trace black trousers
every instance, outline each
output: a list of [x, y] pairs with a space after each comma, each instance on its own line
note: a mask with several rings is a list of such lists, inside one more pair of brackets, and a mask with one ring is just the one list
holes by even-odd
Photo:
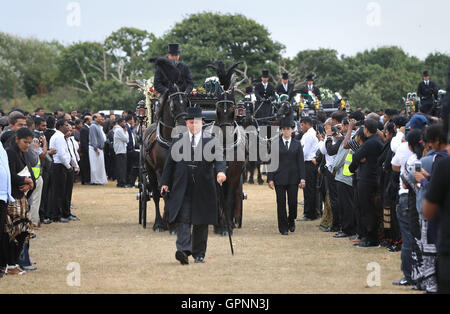
[[358, 181], [358, 193], [361, 217], [361, 236], [372, 242], [378, 242], [378, 215], [377, 208], [375, 200], [377, 191], [377, 185], [375, 184], [362, 181]]
[[338, 199], [340, 206], [340, 216], [341, 220], [340, 221], [342, 228], [343, 232], [348, 235], [352, 235], [355, 233], [354, 204], [354, 193], [353, 186], [348, 185], [342, 182], [336, 181]]
[[90, 184], [91, 180], [90, 175], [90, 167], [89, 154], [89, 150], [87, 151], [82, 151], [82, 154], [80, 158], [80, 172], [81, 180], [82, 184]]
[[450, 255], [443, 255], [439, 254], [437, 259], [437, 263], [436, 267], [437, 275], [438, 293], [441, 294], [450, 294]]
[[338, 199], [338, 195], [336, 182], [334, 177], [331, 172], [327, 169], [326, 168], [324, 175], [326, 182], [327, 187], [329, 194], [332, 212], [333, 216], [333, 220], [332, 227], [337, 230], [340, 230], [342, 226], [341, 223], [341, 213], [340, 204]]
[[127, 183], [127, 155], [125, 154], [119, 154], [115, 155], [115, 168], [117, 180], [117, 185], [120, 186], [125, 186]]
[[51, 173], [51, 197], [49, 200], [50, 214], [49, 218], [55, 221], [59, 220], [61, 218], [67, 218], [70, 214], [65, 210], [66, 206], [66, 196], [67, 174], [68, 172], [65, 166], [61, 164], [52, 164]]
[[74, 184], [75, 174], [72, 170], [71, 172], [67, 172], [66, 183], [66, 189], [64, 205], [64, 209], [63, 214], [64, 212], [63, 218], [68, 218], [71, 214], [71, 204], [73, 188]]
[[[277, 206], [278, 228], [280, 233], [287, 232], [289, 228], [295, 224], [295, 220], [297, 217], [298, 191], [298, 187], [297, 183], [292, 185], [276, 185], [275, 187], [277, 202]], [[286, 194], [288, 203], [289, 215], [287, 215], [286, 208]]]
[[49, 205], [48, 201], [50, 192], [50, 184], [49, 186], [50, 180], [50, 169], [48, 170], [43, 170], [42, 169], [41, 174], [43, 181], [43, 185], [41, 197], [41, 201], [39, 211], [40, 220], [41, 220], [45, 219], [50, 217], [49, 211]]
[[4, 227], [6, 223], [7, 207], [7, 203], [3, 201], [0, 201], [0, 226], [3, 226], [0, 230], [0, 267], [5, 267], [7, 263], [7, 256], [8, 252], [7, 251], [7, 247], [5, 247], [4, 238], [8, 239], [8, 235], [4, 232]]
[[139, 153], [133, 150], [134, 151], [127, 151], [127, 158], [126, 163], [127, 161], [127, 168], [126, 166], [127, 172], [127, 184], [133, 186], [135, 185], [136, 179], [138, 175], [138, 171], [137, 170], [139, 166], [138, 164], [139, 160]]
[[308, 161], [305, 164], [305, 176], [306, 186], [304, 190], [304, 215], [306, 218], [313, 219], [317, 219], [316, 202], [316, 194], [317, 174], [317, 168], [312, 162]]

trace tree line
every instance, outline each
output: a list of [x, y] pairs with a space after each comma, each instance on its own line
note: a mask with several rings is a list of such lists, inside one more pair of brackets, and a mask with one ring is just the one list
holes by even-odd
[[190, 15], [175, 25], [160, 38], [147, 31], [129, 27], [124, 27], [114, 32], [102, 42], [79, 42], [66, 46], [56, 41], [50, 42], [18, 37], [0, 32], [0, 106], [7, 110], [16, 106], [31, 111], [40, 106], [52, 112], [57, 108], [68, 109], [72, 108], [96, 110], [105, 109], [134, 109], [138, 100], [145, 98], [141, 92], [131, 89], [126, 83], [141, 79], [148, 79], [154, 75], [154, 66], [146, 61], [150, 57], [167, 55], [167, 43], [176, 42], [181, 44], [183, 61], [189, 65], [196, 85], [200, 87], [205, 78], [215, 74], [205, 67], [216, 60], [228, 62], [245, 61], [239, 68], [236, 80], [239, 87], [244, 88], [258, 80], [262, 69], [269, 69], [273, 83], [278, 83], [283, 72], [289, 72], [297, 86], [304, 84], [307, 74], [315, 74], [317, 86], [338, 92], [347, 97], [352, 105], [370, 109], [390, 107], [399, 109], [402, 105], [402, 98], [409, 92], [415, 91], [425, 69], [431, 72], [432, 78], [439, 86], [444, 87], [446, 75], [450, 65], [450, 55], [437, 52], [431, 53], [423, 60], [408, 54], [398, 47], [381, 47], [360, 52], [353, 56], [339, 55], [336, 50], [328, 49], [307, 50], [301, 51], [293, 58], [284, 58], [285, 46], [271, 38], [269, 30], [264, 26], [240, 14], [224, 14], [204, 12]]

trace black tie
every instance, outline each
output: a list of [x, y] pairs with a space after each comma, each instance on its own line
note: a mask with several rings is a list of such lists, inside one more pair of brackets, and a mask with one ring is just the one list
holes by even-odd
[[191, 157], [192, 157], [191, 161], [194, 161], [195, 149], [195, 137], [193, 134], [191, 141]]
[[285, 144], [286, 150], [289, 150], [289, 145], [288, 147], [289, 142], [287, 141], [285, 141]]

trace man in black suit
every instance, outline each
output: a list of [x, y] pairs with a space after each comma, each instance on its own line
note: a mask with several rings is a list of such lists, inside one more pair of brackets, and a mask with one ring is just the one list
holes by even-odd
[[424, 80], [419, 84], [417, 94], [421, 99], [420, 112], [425, 114], [429, 114], [432, 109], [434, 102], [438, 96], [438, 86], [434, 82], [430, 81], [430, 75], [428, 71], [423, 72]]
[[81, 183], [84, 185], [89, 185], [91, 181], [90, 174], [89, 148], [89, 132], [90, 126], [92, 122], [92, 117], [88, 115], [83, 118], [84, 123], [80, 131], [80, 150], [81, 154], [80, 159], [80, 169]]
[[[279, 166], [277, 171], [268, 173], [269, 188], [275, 189], [277, 201], [278, 224], [279, 232], [283, 235], [288, 235], [288, 231], [295, 232], [295, 221], [297, 217], [298, 188], [305, 188], [305, 167], [303, 149], [300, 143], [292, 137], [294, 122], [291, 116], [282, 119], [280, 125], [282, 134], [279, 138]], [[287, 195], [289, 210], [289, 216], [286, 215], [286, 195]]]
[[[162, 176], [162, 185], [161, 194], [165, 195], [171, 189], [170, 194], [165, 198], [167, 207], [169, 211], [169, 224], [176, 224], [177, 236], [177, 251], [175, 257], [183, 265], [189, 264], [188, 256], [192, 254], [196, 263], [204, 263], [206, 251], [208, 232], [208, 225], [218, 225], [218, 214], [216, 188], [216, 182], [220, 184], [226, 181], [226, 163], [223, 157], [223, 150], [221, 144], [214, 137], [208, 136], [202, 132], [203, 121], [201, 108], [189, 108], [186, 123], [189, 131], [180, 136], [172, 145], [165, 164]], [[215, 148], [212, 156], [206, 156], [205, 146]], [[193, 231], [191, 237], [191, 225], [193, 225]], [[213, 178], [217, 172], [216, 180]], [[179, 160], [175, 161], [174, 157]]]
[[[181, 52], [180, 49], [179, 44], [168, 44], [168, 59], [173, 61], [180, 72], [179, 80], [177, 84], [180, 88], [182, 92], [190, 93], [194, 86], [193, 80], [192, 80], [189, 67], [185, 64], [179, 61]], [[162, 72], [157, 66], [154, 79], [154, 86], [157, 91], [162, 95], [168, 91], [169, 87], [169, 81]]]
[[[273, 86], [269, 82], [269, 71], [265, 70], [261, 72], [262, 74], [261, 82], [256, 85], [255, 88], [256, 103], [255, 108], [255, 118], [264, 118], [271, 117], [273, 114], [272, 109], [273, 111], [272, 104], [272, 100], [275, 96], [275, 90]], [[264, 125], [266, 121], [262, 121], [260, 124]]]
[[[315, 86], [314, 83], [314, 78], [312, 74], [311, 74], [307, 76], [307, 85], [300, 89], [302, 95], [309, 94], [309, 92], [311, 92], [315, 95], [317, 99], [321, 100], [321, 95], [319, 87]], [[309, 109], [313, 109], [315, 108], [311, 108]]]
[[278, 85], [276, 89], [276, 93], [279, 95], [288, 95], [289, 97], [289, 102], [291, 101], [294, 96], [295, 98], [294, 88], [294, 84], [289, 81], [289, 74], [287, 73], [283, 73], [282, 76], [282, 83]]

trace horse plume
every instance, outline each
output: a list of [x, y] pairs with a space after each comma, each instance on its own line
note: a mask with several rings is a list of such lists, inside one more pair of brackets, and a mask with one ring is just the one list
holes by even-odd
[[175, 83], [179, 81], [181, 74], [179, 70], [175, 65], [172, 60], [165, 58], [150, 58], [148, 61], [155, 64], [155, 65], [171, 83]]
[[228, 90], [231, 86], [231, 79], [234, 72], [238, 65], [242, 64], [244, 62], [239, 62], [233, 63], [227, 70], [225, 67], [225, 63], [222, 61], [215, 61], [216, 65], [210, 64], [206, 67], [212, 69], [217, 72], [216, 73], [221, 85], [223, 86], [224, 90]]

